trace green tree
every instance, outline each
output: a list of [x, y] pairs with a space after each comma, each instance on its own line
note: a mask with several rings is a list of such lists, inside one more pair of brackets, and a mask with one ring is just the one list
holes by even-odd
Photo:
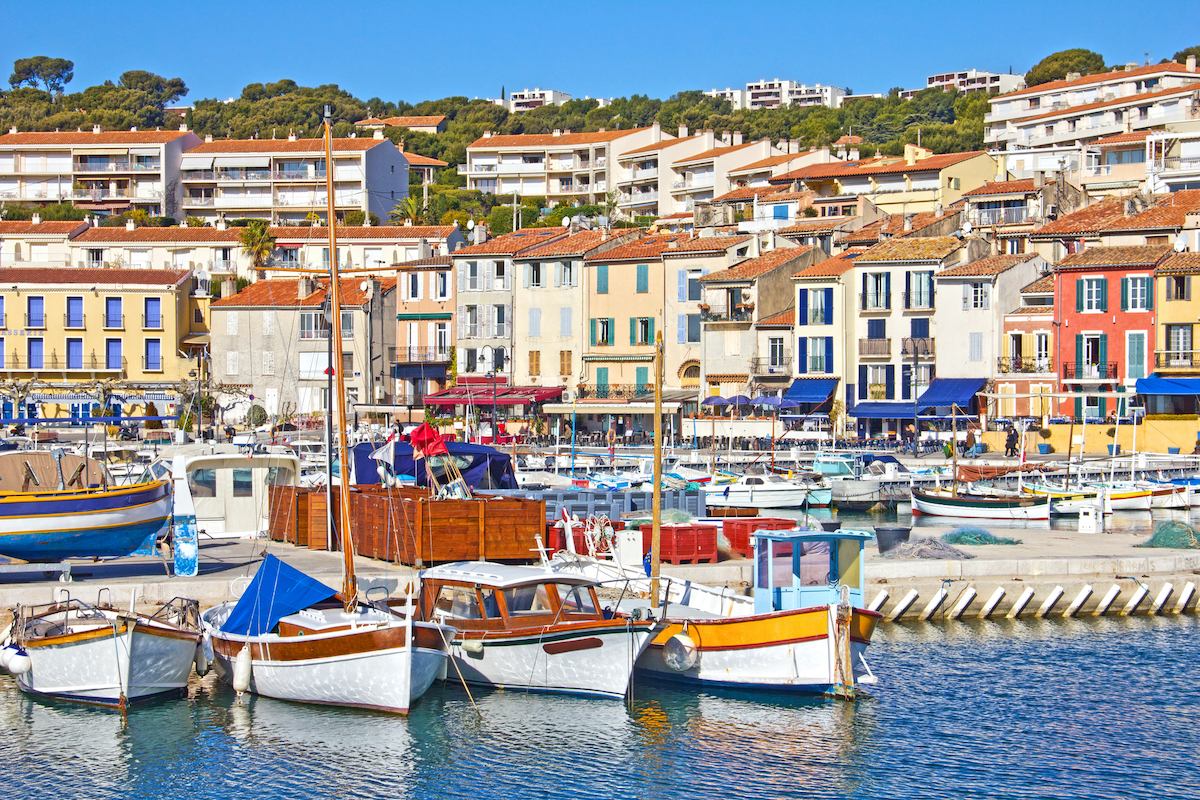
[[159, 106], [164, 106], [187, 94], [188, 90], [183, 80], [179, 78], [166, 79], [156, 74], [142, 70], [132, 70], [124, 73], [120, 76], [118, 87], [124, 89], [138, 90], [146, 93], [155, 98]]
[[15, 89], [26, 84], [35, 88], [40, 82], [48, 93], [61, 92], [66, 84], [73, 79], [73, 62], [65, 59], [42, 56], [35, 56], [29, 58], [19, 59], [14, 62], [14, 70], [9, 80], [11, 86]]
[[407, 220], [411, 220], [413, 225], [422, 225], [427, 223], [429, 211], [425, 206], [421, 197], [412, 194], [397, 202], [389, 216], [389, 225], [403, 224]]
[[203, 219], [195, 216], [190, 215], [185, 218], [184, 221], [189, 228], [196, 227], [194, 228], [205, 227], [206, 223]]
[[1031, 68], [1025, 77], [1026, 86], [1032, 87], [1052, 81], [1064, 79], [1069, 73], [1077, 72], [1081, 75], [1097, 74], [1105, 71], [1104, 57], [1098, 53], [1082, 48], [1075, 48], [1054, 53], [1045, 57]]
[[1171, 60], [1177, 63], [1184, 64], [1189, 56], [1195, 56], [1200, 61], [1200, 46], [1193, 46], [1177, 52], [1173, 55]]
[[259, 220], [253, 220], [239, 231], [239, 242], [242, 252], [251, 258], [253, 268], [259, 270], [269, 257], [274, 248], [275, 240], [271, 235], [266, 222]]
[[[346, 211], [342, 220], [342, 224], [348, 226], [362, 226], [368, 217], [363, 211], [359, 210]], [[379, 224], [379, 219], [377, 215], [368, 212], [371, 226], [375, 226]]]

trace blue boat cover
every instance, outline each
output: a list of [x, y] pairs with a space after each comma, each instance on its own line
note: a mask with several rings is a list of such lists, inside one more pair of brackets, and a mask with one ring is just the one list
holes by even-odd
[[913, 404], [909, 402], [861, 402], [848, 411], [848, 415], [855, 418], [876, 419], [913, 419]]
[[[510, 456], [490, 446], [447, 441], [446, 445], [449, 455], [470, 487], [474, 489], [515, 489], [519, 488]], [[391, 472], [395, 475], [415, 475], [417, 486], [428, 485], [428, 471], [425, 464], [414, 461], [412, 445], [397, 441], [392, 443], [393, 453]], [[357, 484], [380, 484], [376, 461], [371, 458], [371, 453], [378, 449], [378, 444], [362, 443], [354, 446], [353, 455], [356, 471], [355, 476]], [[429, 460], [436, 479], [440, 482], [446, 481], [444, 463], [445, 456], [436, 456]]]
[[257, 636], [272, 630], [281, 618], [334, 596], [338, 592], [269, 554], [264, 559], [253, 579], [221, 627], [222, 632], [236, 635]]
[[1194, 378], [1167, 378], [1152, 374], [1150, 377], [1138, 379], [1136, 383], [1136, 393], [1144, 395], [1194, 396], [1200, 396], [1200, 379]]
[[839, 378], [796, 378], [784, 394], [784, 398], [803, 403], [824, 403], [835, 390], [839, 381]]
[[956, 405], [965, 408], [973, 397], [982, 389], [986, 382], [985, 378], [934, 378], [930, 385], [918, 399], [918, 405], [924, 407], [932, 407]]

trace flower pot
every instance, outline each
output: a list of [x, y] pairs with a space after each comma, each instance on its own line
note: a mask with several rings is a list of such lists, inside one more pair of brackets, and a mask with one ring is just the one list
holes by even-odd
[[1039, 454], [1046, 455], [1050, 453], [1050, 449], [1051, 445], [1048, 443], [1038, 443], [1037, 447]]
[[1108, 451], [1110, 455], [1120, 455], [1120, 444], [1113, 444], [1108, 446]]
[[1168, 454], [1173, 455], [1177, 455], [1181, 452], [1179, 447], [1168, 447]]

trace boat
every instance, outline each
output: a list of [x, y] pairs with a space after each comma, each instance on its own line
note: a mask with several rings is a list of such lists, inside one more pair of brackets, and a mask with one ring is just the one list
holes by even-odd
[[153, 479], [119, 487], [110, 485], [107, 475], [95, 462], [55, 450], [51, 453], [40, 451], [19, 451], [0, 454], [0, 486], [20, 486], [22, 491], [0, 491], [0, 555], [31, 562], [57, 561], [68, 558], [100, 558], [125, 556], [137, 551], [150, 552], [159, 534], [166, 530], [171, 519], [171, 485], [169, 480]]
[[634, 665], [659, 627], [655, 622], [605, 618], [594, 583], [581, 576], [557, 573], [541, 567], [506, 565], [489, 562], [455, 562], [427, 569], [422, 574], [422, 618], [438, 620], [458, 630], [450, 648], [458, 674], [468, 683], [497, 688], [621, 698], [627, 693]]
[[9, 642], [0, 656], [0, 662], [13, 673], [22, 692], [45, 697], [118, 707], [173, 692], [185, 691], [194, 663], [198, 663], [198, 644], [201, 634], [198, 603], [177, 597], [149, 615], [118, 609], [107, 603], [88, 604], [76, 598], [35, 606], [16, 606]]
[[732, 508], [748, 507], [761, 509], [784, 508], [827, 507], [832, 503], [832, 487], [817, 475], [790, 480], [772, 473], [758, 475], [741, 475], [733, 482], [714, 487], [709, 496], [719, 505]]
[[1039, 495], [1017, 493], [985, 492], [974, 490], [957, 490], [942, 488], [926, 489], [913, 486], [911, 492], [912, 512], [914, 516], [924, 515], [963, 518], [1028, 520], [1049, 520], [1051, 513], [1051, 496]]
[[1052, 500], [1052, 510], [1055, 515], [1078, 515], [1081, 506], [1099, 506], [1105, 514], [1114, 511], [1148, 511], [1151, 507], [1153, 494], [1151, 490], [1128, 484], [1114, 484], [1098, 482], [1089, 482], [1070, 489], [1055, 486], [1048, 483], [1027, 484], [1021, 488], [1024, 493], [1035, 496], [1049, 496]]
[[[405, 714], [437, 678], [445, 676], [453, 628], [415, 619], [417, 606], [411, 592], [399, 608], [382, 599], [371, 602], [360, 601], [354, 566], [355, 544], [350, 508], [349, 469], [340, 469], [337, 476], [342, 502], [328, 504], [337, 507], [342, 556], [342, 588], [339, 592], [268, 554], [237, 603], [223, 603], [202, 614], [207, 647], [211, 647], [218, 676], [232, 685], [239, 695], [246, 692], [289, 701], [363, 708]], [[337, 402], [336, 455], [339, 464], [348, 464], [346, 402]], [[329, 266], [331, 320], [341, 320], [341, 284], [336, 257]], [[327, 176], [329, 252], [338, 253], [332, 170]], [[334, 371], [334, 398], [347, 398], [343, 370]], [[325, 144], [327, 163], [331, 163], [332, 138], [329, 109], [326, 105]], [[332, 324], [332, 351], [342, 352], [342, 327]], [[334, 486], [334, 475], [327, 473], [327, 486]], [[331, 458], [325, 467], [332, 472]]]

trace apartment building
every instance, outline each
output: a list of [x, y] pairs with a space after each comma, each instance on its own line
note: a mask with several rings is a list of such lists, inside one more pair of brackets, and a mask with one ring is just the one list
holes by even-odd
[[1180, 393], [1170, 395], [1150, 394], [1145, 396], [1146, 411], [1150, 414], [1196, 414], [1198, 410], [1197, 392], [1191, 390], [1200, 385], [1200, 354], [1195, 333], [1200, 317], [1200, 283], [1193, 294], [1193, 284], [1200, 273], [1200, 255], [1195, 252], [1173, 252], [1155, 268], [1153, 285], [1155, 313], [1153, 376], [1173, 379]]
[[200, 283], [207, 287], [230, 277], [252, 278], [253, 271], [250, 259], [242, 250], [239, 240], [239, 229], [198, 227], [139, 228], [130, 223], [123, 227], [88, 227], [68, 241], [66, 266], [86, 268], [189, 270], [193, 272]]
[[180, 195], [179, 174], [182, 153], [202, 143], [199, 137], [185, 128], [172, 131], [106, 131], [95, 125], [91, 132], [19, 132], [14, 128], [0, 138], [0, 200], [35, 205], [70, 201], [82, 208], [102, 214], [120, 213], [131, 209], [142, 210], [153, 216], [178, 216]]
[[0, 268], [0, 321], [4, 330], [0, 340], [0, 371], [15, 389], [29, 381], [39, 386], [22, 415], [81, 418], [92, 415], [93, 405], [107, 404], [121, 415], [154, 400], [163, 414], [177, 401], [174, 391], [195, 365], [177, 353], [203, 346], [209, 299], [206, 292], [199, 292], [191, 270], [75, 268], [24, 266]]
[[751, 110], [797, 106], [801, 107], [824, 106], [831, 108], [839, 108], [846, 93], [842, 88], [818, 84], [811, 86], [794, 81], [777, 79], [771, 80], [763, 80], [747, 83], [745, 89], [739, 90], [728, 88], [721, 90], [713, 89], [704, 93], [708, 96], [727, 100], [733, 105], [734, 110], [747, 109]]
[[68, 244], [71, 238], [86, 230], [88, 225], [87, 221], [44, 221], [35, 213], [31, 221], [10, 221], [0, 220], [0, 267], [15, 266], [62, 266], [72, 263]]
[[394, 381], [394, 404], [408, 407], [414, 421], [423, 421], [424, 397], [445, 389], [448, 380], [454, 342], [456, 295], [452, 258], [448, 255], [438, 255], [407, 261], [397, 268], [397, 304], [395, 346], [386, 360], [391, 367]]
[[1029, 235], [1030, 245], [1049, 261], [1061, 260], [1067, 255], [1098, 246], [1161, 245], [1179, 243], [1194, 250], [1200, 245], [1200, 190], [1182, 190], [1171, 194], [1148, 198], [1141, 195], [1108, 198], [1033, 230]]
[[1083, 204], [1083, 196], [1080, 190], [1066, 181], [1046, 181], [1039, 172], [1033, 178], [1014, 180], [999, 178], [963, 194], [966, 222], [970, 223], [975, 233], [990, 241], [998, 253], [1017, 254], [1026, 252], [1029, 234], [1044, 223], [1072, 213]]
[[1012, 394], [1011, 398], [1002, 397], [990, 407], [990, 413], [1000, 417], [1046, 417], [1053, 413], [1056, 404], [1051, 397], [1021, 397], [1017, 395], [1050, 395], [1058, 390], [1055, 334], [1057, 328], [1054, 303], [1055, 276], [1047, 273], [1021, 289], [1019, 305], [1004, 314], [1000, 357], [996, 366], [995, 389], [999, 395]]
[[526, 89], [520, 91], [512, 92], [507, 98], [491, 99], [490, 102], [507, 109], [511, 113], [522, 113], [546, 105], [554, 105], [561, 106], [572, 99], [571, 95], [551, 89], [544, 90], [539, 87], [532, 90]]
[[515, 194], [545, 198], [552, 204], [577, 202], [591, 204], [602, 202], [615, 182], [615, 154], [661, 140], [661, 131], [656, 127], [583, 133], [556, 130], [550, 134], [495, 135], [488, 132], [467, 147], [467, 163], [459, 166], [459, 173], [466, 176], [467, 188], [493, 194]]
[[402, 127], [413, 131], [435, 135], [446, 132], [446, 117], [442, 115], [409, 116], [394, 116], [383, 118], [369, 117], [354, 123], [356, 129], [367, 131], [381, 131], [387, 127]]
[[[1155, 193], [1193, 189], [1200, 189], [1200, 126], [1193, 124], [1169, 126], [1167, 131], [1149, 133], [1146, 140], [1148, 190]], [[1117, 162], [1122, 165], [1136, 161], [1140, 154], [1135, 151]], [[1104, 152], [1106, 164], [1112, 157], [1109, 152]]]
[[[1083, 162], [1079, 177], [1080, 186], [1088, 195], [1089, 199], [1096, 200], [1115, 194], [1122, 195], [1148, 190], [1148, 152], [1147, 139], [1154, 131], [1143, 130], [1103, 137], [1091, 143], [1083, 152]], [[1163, 186], [1160, 191], [1169, 191], [1169, 186]]]
[[920, 89], [905, 90], [900, 93], [901, 98], [910, 99], [917, 93], [926, 89], [956, 90], [963, 93], [976, 92], [998, 92], [1002, 94], [1024, 88], [1025, 83], [1023, 75], [996, 73], [971, 69], [962, 71], [928, 76], [926, 85]]
[[[223, 407], [234, 409], [226, 414], [226, 420], [246, 414], [252, 404], [261, 405], [272, 417], [323, 416], [337, 408], [330, 401], [330, 341], [332, 332], [327, 316], [328, 281], [305, 277], [262, 280], [212, 303], [211, 359], [214, 396]], [[389, 352], [395, 347], [396, 278], [341, 278], [341, 319], [343, 351], [334, 363], [343, 370], [347, 391], [345, 402], [350, 413], [356, 403], [387, 403], [391, 396]]]
[[651, 128], [651, 142], [642, 146], [622, 150], [615, 155], [617, 165], [614, 175], [613, 185], [617, 193], [617, 208], [621, 215], [627, 218], [642, 216], [664, 217], [672, 213], [671, 184], [676, 178], [671, 166], [673, 162], [699, 153], [708, 147], [702, 134], [689, 135], [687, 126], [680, 126], [677, 137], [662, 132], [656, 121]]
[[[724, 195], [734, 188], [729, 175], [730, 171], [781, 153], [773, 147], [768, 139], [744, 143], [740, 132], [724, 133], [719, 141], [712, 130], [701, 133], [704, 148], [699, 152], [671, 162], [670, 166], [674, 174], [670, 187], [671, 213], [695, 211], [697, 203], [710, 204], [716, 197]], [[704, 222], [698, 219], [698, 227], [704, 227]]]
[[[240, 218], [264, 219], [274, 224], [299, 224], [314, 214], [323, 220], [327, 215], [327, 179], [324, 140], [291, 137], [287, 139], [207, 140], [190, 149], [180, 163], [182, 191], [180, 213], [210, 221]], [[385, 220], [397, 202], [408, 196], [408, 163], [403, 153], [378, 131], [373, 138], [341, 138], [333, 140], [335, 215], [340, 219], [347, 211], [361, 211]]]
[[[340, 267], [344, 269], [367, 269], [386, 273], [409, 262], [438, 255], [447, 256], [466, 244], [465, 239], [455, 222], [451, 225], [337, 226], [337, 233]], [[269, 228], [269, 232], [274, 240], [274, 251], [266, 265], [278, 270], [313, 268], [328, 270], [330, 262], [328, 227], [289, 226]]]

